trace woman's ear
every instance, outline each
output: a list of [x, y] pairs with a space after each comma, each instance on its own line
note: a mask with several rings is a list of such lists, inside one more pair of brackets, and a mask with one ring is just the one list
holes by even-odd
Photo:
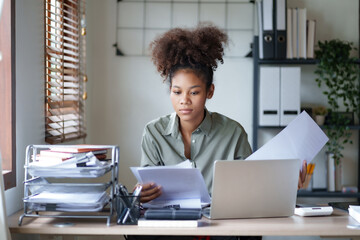
[[211, 99], [213, 96], [215, 87], [214, 84], [211, 84], [211, 85], [208, 90], [207, 95], [207, 99]]

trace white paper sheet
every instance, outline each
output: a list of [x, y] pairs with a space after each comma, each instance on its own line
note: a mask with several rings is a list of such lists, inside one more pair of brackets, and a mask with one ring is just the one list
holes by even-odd
[[150, 204], [159, 206], [170, 205], [180, 205], [180, 207], [185, 206], [188, 208], [200, 208], [202, 204], [209, 204], [211, 200], [203, 178], [199, 169], [193, 168], [174, 166], [158, 166], [154, 167], [131, 167], [132, 172], [140, 183], [146, 183], [153, 182], [162, 187], [162, 195], [150, 202]]
[[207, 204], [202, 204], [199, 198], [195, 198], [197, 199], [184, 199], [168, 200], [158, 201], [160, 200], [154, 201], [152, 201], [148, 203], [144, 203], [143, 206], [145, 208], [157, 208], [172, 207], [189, 208], [189, 209], [194, 208], [201, 208], [204, 206], [209, 205]]
[[44, 191], [40, 193], [29, 197], [28, 202], [45, 203], [65, 203], [72, 204], [70, 203], [79, 204], [85, 204], [83, 205], [96, 203], [106, 195], [106, 192], [99, 192], [81, 193], [59, 192]]
[[267, 143], [247, 158], [246, 160], [287, 159], [300, 159], [302, 164], [303, 160], [305, 160], [309, 163], [323, 147], [329, 139], [322, 130], [307, 113], [304, 111], [291, 122], [278, 134]]

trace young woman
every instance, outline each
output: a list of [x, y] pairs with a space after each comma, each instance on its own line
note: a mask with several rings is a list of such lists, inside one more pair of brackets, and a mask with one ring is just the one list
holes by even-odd
[[[252, 153], [244, 128], [237, 122], [218, 113], [208, 111], [205, 106], [207, 99], [211, 99], [214, 93], [213, 74], [219, 63], [223, 63], [224, 48], [229, 40], [227, 34], [215, 26], [209, 25], [200, 25], [194, 29], [183, 29], [177, 28], [170, 30], [151, 43], [152, 60], [163, 78], [169, 83], [170, 91], [170, 98], [175, 112], [152, 121], [146, 125], [143, 133], [141, 166], [151, 166], [174, 165], [189, 159], [195, 167], [200, 169], [210, 192], [212, 185], [213, 162], [218, 159], [225, 160], [233, 160], [244, 159]], [[156, 183], [148, 183], [143, 185], [143, 189], [141, 193], [141, 202], [148, 202], [161, 195], [161, 186], [157, 186]], [[300, 185], [304, 180], [299, 180]]]

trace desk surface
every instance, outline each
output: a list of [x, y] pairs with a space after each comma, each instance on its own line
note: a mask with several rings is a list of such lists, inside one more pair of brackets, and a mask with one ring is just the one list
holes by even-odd
[[[346, 226], [349, 224], [357, 224], [345, 211], [335, 209], [334, 213], [330, 216], [324, 217], [303, 217], [295, 216], [283, 218], [234, 219], [228, 220], [214, 220], [202, 219], [198, 228], [160, 228], [117, 225], [113, 223], [107, 227], [105, 219], [73, 219], [51, 218], [35, 218], [25, 217], [21, 226], [18, 226], [19, 216], [24, 212], [20, 211], [8, 218], [10, 231], [11, 233], [32, 234], [48, 234], [71, 235], [167, 235], [212, 235], [225, 236], [229, 235], [234, 236], [248, 235], [279, 236], [321, 236], [328, 237], [341, 236], [345, 237], [352, 236], [360, 236], [360, 229], [351, 229]], [[53, 225], [62, 222], [71, 222], [75, 224], [70, 227], [57, 227]]]

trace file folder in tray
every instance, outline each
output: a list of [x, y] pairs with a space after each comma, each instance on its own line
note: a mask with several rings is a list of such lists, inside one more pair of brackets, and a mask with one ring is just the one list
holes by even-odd
[[[118, 169], [119, 149], [117, 146], [97, 145], [87, 145], [86, 148], [105, 149], [107, 153], [112, 158], [107, 158], [103, 161], [99, 161], [95, 158], [96, 166], [91, 166], [72, 164], [66, 164], [62, 165], [55, 164], [51, 166], [43, 166], [36, 161], [40, 151], [45, 150], [46, 151], [50, 148], [55, 151], [61, 151], [61, 148], [84, 148], [84, 145], [29, 145], [26, 151], [24, 192], [24, 213], [19, 219], [20, 226], [24, 217], [46, 217], [69, 218], [102, 218], [107, 219], [107, 225], [110, 225], [110, 221], [113, 214], [113, 210], [115, 187], [117, 183]], [[99, 177], [111, 175], [101, 182], [87, 181]], [[83, 183], [80, 178], [88, 179]], [[109, 209], [103, 210], [108, 205]], [[95, 156], [90, 154], [89, 156]]]

